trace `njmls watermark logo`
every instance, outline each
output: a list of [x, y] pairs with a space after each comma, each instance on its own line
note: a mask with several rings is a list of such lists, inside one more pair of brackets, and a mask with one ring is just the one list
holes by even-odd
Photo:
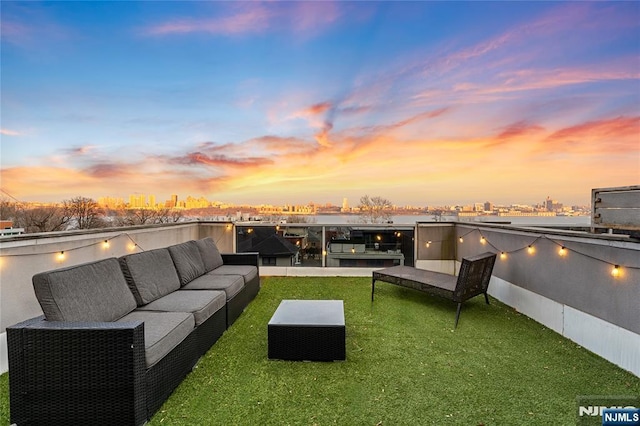
[[593, 396], [577, 396], [577, 426], [589, 426], [593, 425], [602, 426], [640, 426], [640, 396], [616, 395], [597, 395]]

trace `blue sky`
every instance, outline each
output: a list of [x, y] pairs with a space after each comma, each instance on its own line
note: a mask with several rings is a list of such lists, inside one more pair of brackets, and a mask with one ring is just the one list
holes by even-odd
[[174, 193], [240, 204], [330, 202], [339, 204], [344, 196], [354, 205], [362, 195], [382, 196], [399, 205], [435, 205], [486, 201], [536, 203], [549, 195], [568, 204], [587, 204], [592, 188], [638, 184], [640, 180], [640, 2], [23, 2], [1, 1], [1, 189], [22, 201], [59, 201], [77, 196], [128, 198], [129, 194], [155, 194], [159, 201]]

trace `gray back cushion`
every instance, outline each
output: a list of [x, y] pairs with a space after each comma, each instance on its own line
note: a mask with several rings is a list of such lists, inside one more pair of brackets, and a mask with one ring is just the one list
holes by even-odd
[[180, 279], [181, 285], [185, 285], [194, 279], [206, 273], [205, 267], [198, 246], [194, 240], [168, 247], [172, 259]]
[[209, 237], [195, 241], [198, 247], [207, 273], [223, 265], [223, 260], [221, 255], [215, 243], [212, 238]]
[[119, 259], [122, 270], [131, 291], [135, 297], [136, 301], [139, 306], [147, 304], [180, 288], [180, 283], [178, 275], [169, 252], [166, 248], [161, 248], [144, 252], [126, 255]]
[[136, 300], [128, 287], [117, 259], [111, 258], [94, 262], [36, 274], [32, 279], [36, 296], [47, 320], [52, 321], [92, 321], [103, 322], [116, 321], [136, 308]]

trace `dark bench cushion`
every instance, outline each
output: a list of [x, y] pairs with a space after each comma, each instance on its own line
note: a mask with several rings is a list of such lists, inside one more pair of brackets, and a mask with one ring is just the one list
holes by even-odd
[[135, 310], [119, 320], [120, 322], [139, 321], [144, 321], [145, 357], [147, 369], [160, 360], [188, 336], [193, 330], [195, 326], [194, 315], [184, 312], [158, 312]]
[[180, 288], [180, 281], [169, 252], [166, 248], [162, 248], [123, 256], [119, 259], [122, 271], [131, 290], [136, 299], [138, 306], [144, 305], [152, 302]]
[[216, 275], [206, 274], [192, 281], [183, 287], [184, 290], [223, 290], [226, 294], [227, 301], [236, 296], [244, 287], [244, 280], [242, 276], [238, 275]]
[[103, 322], [116, 321], [136, 308], [136, 300], [128, 287], [116, 257], [108, 259], [36, 274], [32, 279], [35, 293], [45, 316], [48, 321], [94, 321]]
[[139, 307], [138, 310], [143, 311], [182, 312], [187, 312], [193, 314], [195, 321], [195, 325], [198, 326], [203, 323], [219, 310], [225, 308], [226, 298], [224, 291], [210, 290], [179, 290], [171, 293], [146, 305]]
[[223, 260], [220, 252], [212, 238], [208, 237], [195, 241], [198, 247], [205, 267], [205, 271], [209, 272], [223, 265]]
[[200, 250], [194, 240], [171, 246], [168, 249], [180, 279], [180, 284], [185, 285], [196, 278], [205, 274], [205, 266], [201, 256]]

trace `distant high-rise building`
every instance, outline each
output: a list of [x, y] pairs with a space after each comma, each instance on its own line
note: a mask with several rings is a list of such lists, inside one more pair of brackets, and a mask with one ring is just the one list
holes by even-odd
[[546, 211], [553, 211], [562, 210], [563, 206], [563, 204], [555, 200], [552, 200], [549, 196], [545, 201], [545, 207]]
[[148, 200], [148, 206], [151, 208], [156, 208], [156, 199], [155, 195], [149, 195]]
[[484, 211], [493, 211], [494, 207], [493, 203], [487, 201], [487, 202], [484, 203]]
[[165, 205], [169, 208], [173, 208], [177, 207], [178, 203], [178, 195], [174, 194], [172, 194], [170, 198], [171, 199], [167, 201]]
[[146, 206], [146, 195], [142, 194], [138, 195], [132, 193], [129, 197], [129, 208], [145, 208]]
[[98, 200], [98, 204], [101, 206], [113, 209], [116, 209], [124, 207], [125, 203], [123, 198], [103, 197], [99, 197]]
[[349, 210], [349, 207], [347, 197], [343, 198], [342, 207], [342, 211], [345, 212]]

